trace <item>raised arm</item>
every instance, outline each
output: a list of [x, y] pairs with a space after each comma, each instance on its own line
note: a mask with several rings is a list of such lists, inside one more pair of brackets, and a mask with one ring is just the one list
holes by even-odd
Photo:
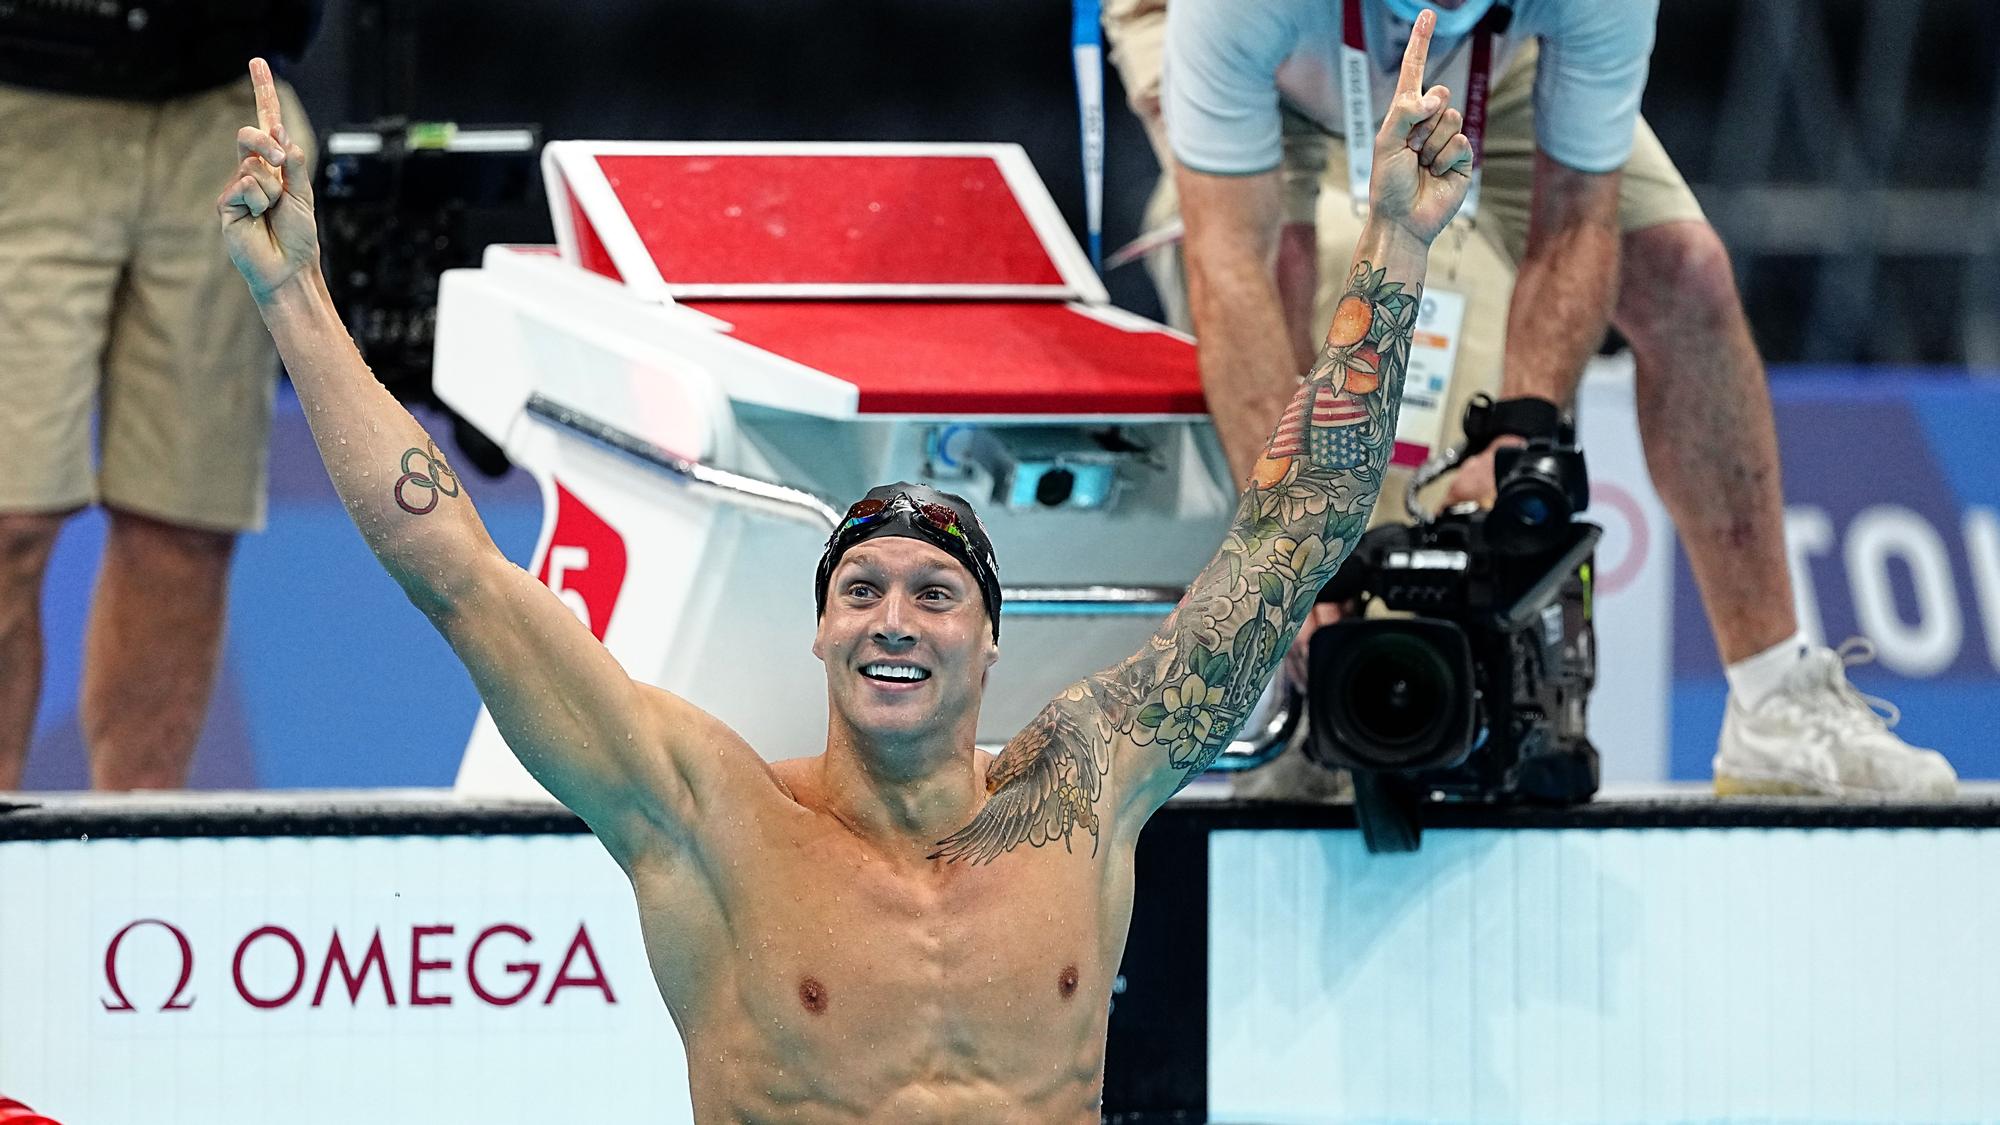
[[507, 560], [496, 548], [436, 443], [375, 379], [346, 333], [322, 279], [310, 183], [301, 149], [287, 140], [268, 66], [251, 62], [260, 125], [239, 131], [239, 170], [217, 203], [227, 250], [247, 282], [286, 363], [331, 481], [371, 551], [456, 650], [508, 743], [538, 781], [585, 819], [623, 863], [659, 831], [677, 831], [687, 790], [665, 751], [684, 741], [729, 737], [718, 722], [668, 694], [635, 683], [552, 592]]
[[1230, 535], [1169, 618], [1140, 653], [1069, 688], [1009, 745], [988, 773], [989, 803], [968, 827], [942, 843], [940, 856], [986, 862], [1022, 843], [1098, 844], [1105, 789], [1122, 838], [1132, 839], [1151, 811], [1212, 763], [1243, 723], [1325, 584], [1359, 541], [1388, 465], [1410, 342], [1430, 243], [1458, 209], [1470, 180], [1471, 150], [1443, 87], [1419, 93], [1433, 18], [1427, 11], [1416, 21], [1396, 95], [1376, 139], [1370, 218], [1355, 252], [1347, 295], [1339, 304], [1321, 356], [1280, 418], [1245, 487]]
[[1471, 152], [1445, 88], [1421, 85], [1434, 17], [1427, 12], [1417, 21], [1387, 115], [1376, 137], [1369, 215], [1320, 356], [1284, 410], [1245, 486], [1230, 534], [1174, 613], [1138, 655], [1100, 676], [1101, 693], [1123, 708], [1113, 765], [1120, 810], [1141, 819], [1211, 764], [1240, 728], [1309, 613], [1318, 592], [1358, 544], [1389, 464], [1412, 333], [1430, 244], [1457, 210], [1469, 184]]

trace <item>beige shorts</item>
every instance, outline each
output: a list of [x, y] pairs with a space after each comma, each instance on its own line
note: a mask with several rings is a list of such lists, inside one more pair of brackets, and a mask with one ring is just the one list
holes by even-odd
[[[1525, 44], [1495, 87], [1490, 103], [1477, 216], [1456, 221], [1433, 245], [1425, 288], [1450, 290], [1466, 297], [1465, 317], [1446, 404], [1446, 442], [1458, 441], [1464, 404], [1475, 392], [1497, 393], [1501, 382], [1506, 324], [1516, 269], [1524, 249], [1532, 196], [1535, 145], [1532, 95], [1538, 46]], [[1313, 323], [1329, 324], [1363, 224], [1348, 194], [1345, 142], [1288, 117], [1281, 174], [1286, 223], [1314, 223], [1321, 262]], [[1109, 0], [1104, 10], [1107, 36], [1134, 110], [1144, 119], [1163, 167], [1169, 166], [1159, 115], [1159, 86], [1166, 0]], [[1626, 233], [1672, 221], [1704, 219], [1700, 206], [1648, 125], [1641, 118], [1621, 180], [1619, 222]], [[1191, 331], [1179, 245], [1152, 254], [1148, 264], [1170, 324]], [[1162, 176], [1144, 214], [1145, 229], [1156, 230], [1175, 220], [1179, 211], [1170, 176]], [[1376, 510], [1376, 520], [1403, 521], [1403, 472], [1391, 474]]]
[[[225, 255], [214, 205], [236, 165], [235, 131], [257, 121], [248, 77], [231, 86], [158, 104], [82, 97], [0, 86], [0, 397], [0, 512], [62, 512], [96, 501], [184, 526], [225, 531], [256, 530], [264, 521], [267, 447], [277, 370], [274, 347], [243, 282]], [[289, 86], [279, 83], [288, 133], [312, 155], [315, 145], [308, 120]], [[92, 463], [92, 413], [98, 414], [98, 465]]]

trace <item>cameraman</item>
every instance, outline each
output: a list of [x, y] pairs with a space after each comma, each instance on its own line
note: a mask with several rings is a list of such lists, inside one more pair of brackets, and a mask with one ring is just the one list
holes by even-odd
[[[1641, 433], [1652, 478], [1674, 520], [1710, 617], [1731, 690], [1713, 769], [1718, 793], [1949, 797], [1957, 778], [1941, 755], [1905, 745], [1847, 682], [1842, 654], [1807, 643], [1795, 618], [1784, 549], [1778, 454], [1766, 381], [1722, 244], [1638, 111], [1652, 47], [1656, 0], [1434, 0], [1440, 80], [1460, 93], [1478, 162], [1478, 220], [1440, 241], [1434, 287], [1464, 297], [1455, 393], [1459, 401], [1498, 367], [1505, 442], [1547, 433], [1611, 322], [1630, 340], [1637, 362]], [[1351, 152], [1343, 140], [1355, 115], [1381, 102], [1420, 0], [1111, 0], [1105, 21], [1128, 92], [1166, 149], [1186, 227], [1186, 277], [1203, 376], [1223, 447], [1239, 478], [1257, 456], [1255, 426], [1289, 396], [1304, 324], [1327, 322], [1332, 309], [1312, 318], [1313, 240], [1342, 245], [1361, 221], [1351, 184], [1365, 181], [1365, 150]], [[1450, 499], [1491, 500], [1494, 484], [1490, 451], [1455, 474]]]
[[[172, 0], [82, 5], [52, 0], [18, 0], [0, 7], [0, 450], [0, 705], [0, 791], [20, 787], [42, 679], [39, 591], [63, 520], [94, 501], [105, 506], [109, 526], [88, 624], [79, 711], [95, 789], [183, 787], [212, 689], [224, 630], [228, 568], [237, 532], [261, 528], [265, 512], [265, 464], [277, 362], [269, 336], [213, 232], [213, 187], [236, 166], [231, 136], [255, 120], [242, 58], [257, 54], [299, 57], [320, 19], [321, 0]], [[310, 151], [315, 144], [293, 91], [279, 84], [294, 138]], [[98, 464], [92, 465], [93, 410], [98, 414]]]

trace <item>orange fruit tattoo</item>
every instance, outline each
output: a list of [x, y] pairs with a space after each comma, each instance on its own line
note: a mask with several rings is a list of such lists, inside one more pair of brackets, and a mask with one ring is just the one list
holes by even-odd
[[1343, 298], [1338, 304], [1327, 339], [1328, 344], [1335, 347], [1344, 347], [1354, 344], [1366, 336], [1372, 321], [1372, 307], [1367, 300], [1357, 295], [1350, 295]]
[[1352, 357], [1376, 368], [1375, 372], [1366, 371], [1356, 367], [1350, 367], [1346, 369], [1343, 389], [1346, 393], [1359, 395], [1374, 392], [1380, 385], [1380, 356], [1374, 348], [1357, 348]]
[[1292, 463], [1292, 457], [1271, 457], [1267, 456], [1260, 459], [1252, 469], [1252, 483], [1258, 487], [1267, 489], [1275, 487], [1283, 478]]

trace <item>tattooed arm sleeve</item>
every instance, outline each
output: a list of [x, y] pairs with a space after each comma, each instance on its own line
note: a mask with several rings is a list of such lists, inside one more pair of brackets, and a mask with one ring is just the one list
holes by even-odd
[[1388, 465], [1429, 245], [1463, 204], [1473, 168], [1471, 145], [1443, 86], [1421, 93], [1435, 14], [1426, 9], [1414, 23], [1394, 96], [1374, 143], [1369, 216], [1321, 355], [1284, 411], [1246, 483], [1232, 529], [1224, 544], [1147, 647], [1120, 664], [1074, 685], [1006, 748], [988, 775], [988, 802], [968, 826], [942, 842], [938, 856], [987, 861], [1022, 844], [1074, 843], [1086, 831], [1096, 849], [1102, 811], [1112, 814], [1120, 839], [1129, 843], [1152, 811], [1214, 761], [1244, 720], [1303, 623], [1319, 590], [1352, 551], [1364, 530]]
[[1008, 745], [988, 775], [989, 803], [964, 829], [941, 843], [937, 856], [983, 863], [1022, 844], [1098, 847], [1100, 796], [1111, 779], [1115, 809], [1145, 816], [1210, 764], [1238, 731], [1303, 622], [1319, 590], [1351, 552], [1365, 528], [1388, 464], [1429, 244], [1372, 222], [1361, 243], [1321, 355], [1288, 406], [1251, 474], [1226, 541], [1142, 652], [1069, 688]]
[[1241, 727], [1303, 623], [1319, 591], [1352, 552], [1367, 525], [1389, 463], [1429, 245], [1385, 224], [1370, 223], [1361, 241], [1321, 353], [1282, 416], [1244, 488], [1232, 528], [1219, 551], [1139, 658], [1121, 670], [1123, 695], [1137, 705], [1119, 716], [1118, 794], [1147, 814], [1213, 762]]

